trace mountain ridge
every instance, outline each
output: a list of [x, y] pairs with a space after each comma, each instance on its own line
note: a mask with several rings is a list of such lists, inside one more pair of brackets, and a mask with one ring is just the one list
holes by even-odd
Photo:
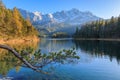
[[[29, 18], [33, 25], [40, 31], [45, 30], [47, 33], [47, 35], [57, 32], [66, 32], [66, 33], [71, 35], [72, 34], [75, 32], [76, 28], [77, 27], [81, 27], [79, 26], [88, 22], [95, 21], [103, 18], [98, 17], [90, 12], [88, 11], [83, 12], [75, 8], [72, 9], [67, 11], [67, 10], [58, 11], [53, 13], [43, 14], [41, 14], [43, 13], [38, 11], [34, 12], [30, 12], [22, 9], [19, 9], [19, 10], [21, 14], [25, 19]], [[66, 30], [71, 30], [69, 31]]]
[[19, 9], [20, 12], [24, 18], [25, 18], [29, 17], [31, 21], [33, 24], [37, 23], [41, 25], [44, 23], [46, 24], [47, 23], [60, 23], [64, 22], [70, 24], [80, 24], [85, 23], [91, 21], [97, 20], [101, 18], [99, 17], [98, 17], [92, 14], [91, 12], [87, 11], [83, 12], [75, 8], [72, 9], [67, 11], [66, 10], [58, 11], [53, 13], [43, 14], [40, 12], [39, 11], [31, 12], [21, 9]]

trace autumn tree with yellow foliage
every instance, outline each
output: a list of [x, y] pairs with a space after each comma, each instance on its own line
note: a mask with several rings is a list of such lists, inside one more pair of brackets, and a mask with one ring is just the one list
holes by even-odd
[[19, 11], [16, 7], [12, 10], [6, 8], [2, 2], [2, 0], [0, 0], [0, 38], [7, 38], [11, 37], [9, 38], [17, 37], [21, 37], [32, 36], [36, 36], [38, 34], [37, 30], [33, 27], [29, 19], [29, 18], [25, 20], [21, 15]]

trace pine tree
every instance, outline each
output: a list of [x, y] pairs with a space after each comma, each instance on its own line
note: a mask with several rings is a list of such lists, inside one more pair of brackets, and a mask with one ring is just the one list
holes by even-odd
[[89, 23], [88, 23], [84, 25], [83, 24], [80, 30], [76, 30], [79, 31], [76, 33], [79, 33], [78, 37], [85, 38], [120, 38], [120, 15], [118, 18], [114, 18], [112, 15], [111, 19], [107, 20], [101, 20], [97, 21], [99, 20]]

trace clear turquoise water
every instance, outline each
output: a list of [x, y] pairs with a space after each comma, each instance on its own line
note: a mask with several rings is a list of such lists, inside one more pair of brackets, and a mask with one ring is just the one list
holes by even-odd
[[76, 48], [76, 51], [80, 57], [80, 61], [79, 59], [78, 63], [73, 64], [57, 65], [51, 65], [55, 68], [52, 70], [52, 74], [48, 75], [43, 74], [39, 73], [27, 68], [21, 67], [19, 71], [17, 73], [14, 67], [13, 68], [9, 70], [7, 74], [3, 76], [4, 75], [0, 75], [2, 79], [2, 77], [12, 77], [12, 80], [120, 80], [120, 62], [119, 64], [120, 58], [120, 42], [95, 41], [76, 41], [67, 39], [61, 40], [63, 39], [42, 39], [39, 45], [39, 48], [41, 48], [42, 52], [47, 53], [47, 52], [56, 51], [63, 49], [68, 49], [74, 47]]

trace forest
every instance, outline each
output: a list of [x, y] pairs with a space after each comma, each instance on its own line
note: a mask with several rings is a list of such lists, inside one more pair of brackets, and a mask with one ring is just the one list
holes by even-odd
[[0, 38], [14, 38], [12, 37], [16, 38], [19, 37], [32, 36], [36, 36], [38, 34], [37, 30], [33, 27], [29, 19], [29, 16], [25, 21], [25, 18], [24, 20], [16, 7], [15, 8], [11, 10], [12, 9], [7, 9], [3, 3], [2, 2], [1, 0], [0, 2]]
[[73, 35], [75, 39], [76, 38], [105, 38], [109, 39], [107, 38], [116, 39], [120, 38], [120, 16], [118, 17], [111, 17], [111, 19], [104, 20], [102, 19], [88, 23], [85, 24], [80, 27], [82, 28], [77, 28], [75, 34]]

